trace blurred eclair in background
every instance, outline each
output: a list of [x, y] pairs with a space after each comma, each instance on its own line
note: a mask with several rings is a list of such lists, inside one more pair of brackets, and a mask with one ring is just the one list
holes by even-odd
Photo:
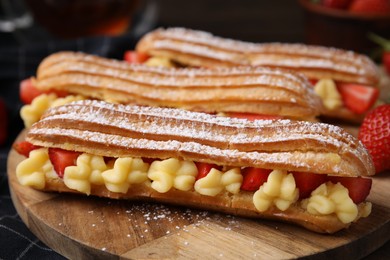
[[206, 32], [182, 28], [170, 28], [166, 29], [158, 29], [147, 34], [139, 41], [136, 47], [137, 52], [151, 57], [146, 63], [157, 63], [159, 59], [161, 65], [175, 65], [189, 67], [206, 67], [211, 68], [220, 67], [249, 66], [263, 66], [286, 69], [306, 75], [314, 86], [315, 91], [321, 98], [325, 109], [322, 115], [328, 118], [334, 118], [356, 123], [360, 122], [376, 101], [379, 95], [378, 85], [379, 77], [376, 65], [366, 56], [350, 51], [326, 47], [287, 43], [252, 43], [218, 37]]
[[115, 103], [181, 108], [189, 110], [234, 117], [243, 117], [249, 119], [271, 119], [280, 118], [309, 121], [314, 121], [321, 112], [322, 108], [321, 101], [311, 87], [310, 83], [305, 76], [280, 69], [246, 66], [230, 68], [201, 69], [197, 68], [169, 68], [153, 67], [143, 64], [130, 64], [126, 62], [75, 52], [61, 52], [51, 55], [42, 61], [38, 69], [36, 77], [27, 82], [30, 88], [35, 88], [40, 94], [21, 109], [21, 115], [27, 127], [38, 120], [47, 108], [82, 99], [97, 99]]

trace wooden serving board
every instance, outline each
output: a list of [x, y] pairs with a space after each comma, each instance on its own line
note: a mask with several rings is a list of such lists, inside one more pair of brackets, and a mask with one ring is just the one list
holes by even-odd
[[[273, 259], [304, 257], [327, 258], [332, 257], [354, 259], [363, 257], [374, 251], [390, 239], [390, 173], [380, 175], [374, 178], [372, 191], [368, 199], [373, 203], [372, 214], [349, 228], [332, 235], [317, 234], [294, 225], [264, 220], [247, 219], [208, 212], [165, 205], [103, 199], [65, 194], [43, 193], [21, 185], [16, 181], [15, 171], [16, 165], [24, 158], [12, 150], [9, 154], [8, 163], [8, 173], [10, 190], [14, 205], [22, 219], [32, 232], [45, 243], [59, 253], [68, 258], [75, 259], [111, 258], [134, 259], [169, 258], [213, 259], [217, 258], [238, 259], [264, 258]], [[22, 133], [18, 139], [22, 139]]]

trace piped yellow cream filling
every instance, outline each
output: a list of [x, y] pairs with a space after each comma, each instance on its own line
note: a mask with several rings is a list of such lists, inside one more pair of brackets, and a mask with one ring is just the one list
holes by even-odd
[[[92, 185], [104, 185], [108, 191], [126, 194], [133, 184], [146, 184], [159, 193], [165, 193], [172, 189], [184, 191], [193, 191], [206, 196], [216, 196], [221, 193], [226, 192], [238, 195], [243, 179], [240, 168], [233, 168], [222, 171], [213, 168], [205, 177], [196, 180], [198, 171], [194, 162], [181, 160], [174, 158], [158, 161], [154, 161], [150, 164], [146, 163], [140, 158], [116, 158], [106, 163], [103, 157], [83, 153], [77, 158], [76, 165], [66, 167], [63, 178], [64, 183], [68, 188], [90, 195]], [[358, 207], [348, 195], [348, 189], [341, 185], [328, 182], [323, 184], [313, 191], [310, 197], [300, 202], [301, 207], [311, 214], [316, 215], [325, 215], [334, 214], [344, 223], [353, 222], [358, 216]], [[293, 175], [283, 170], [273, 170], [266, 181], [253, 195], [253, 205], [260, 213], [274, 207], [282, 211], [286, 210], [293, 204], [298, 202], [299, 190], [296, 186]], [[58, 178], [49, 159], [47, 147], [31, 151], [29, 158], [22, 161], [16, 168], [16, 173], [19, 183], [38, 189], [44, 189], [46, 178]], [[363, 215], [368, 216], [371, 210], [371, 206], [369, 202]]]
[[[26, 128], [32, 127], [30, 126], [39, 120], [46, 110], [52, 107], [63, 105], [75, 101], [86, 99], [86, 98], [80, 95], [69, 95], [62, 98], [58, 98], [56, 94], [53, 93], [49, 94], [42, 94], [38, 96], [33, 100], [31, 104], [24, 105], [20, 111], [20, 115], [23, 121]], [[144, 64], [148, 66], [155, 67], [165, 67], [170, 68], [175, 67], [173, 62], [167, 58], [161, 57], [150, 57]]]
[[269, 209], [273, 204], [279, 209], [283, 211], [289, 208], [289, 206], [297, 201], [299, 197], [299, 191], [295, 184], [295, 180], [292, 174], [287, 174], [287, 171], [277, 170], [272, 171], [267, 180], [255, 193], [253, 197], [253, 202], [257, 210], [261, 212]]
[[172, 68], [176, 67], [174, 63], [168, 58], [155, 56], [153, 57], [151, 57], [143, 64], [152, 67], [161, 67]]
[[340, 94], [337, 89], [336, 84], [332, 79], [321, 79], [316, 84], [315, 83], [314, 90], [319, 97], [320, 97], [325, 108], [329, 110], [334, 110], [338, 109], [343, 106], [343, 103], [342, 98]]
[[309, 213], [316, 215], [326, 215], [335, 213], [341, 222], [346, 223], [350, 223], [356, 218], [358, 214], [358, 210], [357, 205], [353, 203], [352, 199], [348, 196], [348, 190], [339, 183], [335, 184], [331, 183], [324, 183], [311, 193], [311, 197], [304, 201], [304, 206]]
[[23, 121], [26, 128], [29, 128], [33, 124], [38, 121], [45, 112], [47, 110], [52, 107], [63, 105], [71, 102], [86, 99], [80, 95], [69, 95], [62, 98], [58, 98], [56, 94], [52, 93], [50, 94], [42, 94], [36, 97], [31, 103], [32, 104], [25, 105], [21, 108], [20, 115]]

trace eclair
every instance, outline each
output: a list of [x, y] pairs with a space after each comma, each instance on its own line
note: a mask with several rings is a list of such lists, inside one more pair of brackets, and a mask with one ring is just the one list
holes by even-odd
[[159, 59], [171, 61], [182, 66], [191, 67], [205, 67], [212, 68], [216, 67], [253, 66], [263, 66], [286, 69], [298, 72], [307, 76], [313, 84], [316, 92], [321, 98], [325, 108], [323, 115], [327, 117], [338, 118], [353, 122], [359, 122], [377, 99], [379, 95], [379, 91], [377, 87], [379, 80], [379, 76], [376, 65], [366, 56], [349, 51], [333, 48], [300, 44], [284, 43], [252, 43], [218, 37], [206, 32], [181, 28], [156, 29], [141, 38], [136, 47], [136, 51], [151, 56], [151, 60]]
[[[43, 93], [51, 93], [51, 97], [47, 94], [42, 97], [38, 97], [31, 104], [21, 110], [21, 115], [27, 127], [38, 120], [40, 116], [48, 107], [72, 101], [88, 98], [103, 100], [115, 103], [132, 104], [180, 108], [208, 113], [219, 113], [223, 115], [251, 114], [256, 116], [266, 116], [313, 121], [322, 109], [321, 101], [311, 88], [307, 79], [303, 76], [285, 70], [246, 66], [231, 68], [203, 69], [191, 69], [161, 68], [144, 65], [127, 64], [127, 62], [74, 52], [59, 52], [48, 57], [41, 62], [36, 75], [32, 82], [35, 87]], [[66, 92], [65, 98], [57, 100], [57, 96], [53, 96], [53, 92]]]
[[285, 119], [252, 121], [245, 119], [223, 117], [180, 109], [116, 104], [93, 100], [83, 100], [51, 108], [27, 132], [25, 141], [31, 145], [28, 157], [20, 162], [16, 169], [17, 178], [21, 184], [43, 191], [66, 192], [118, 199], [143, 200], [223, 212], [239, 216], [279, 220], [297, 224], [315, 232], [333, 233], [345, 228], [370, 214], [372, 203], [365, 201], [371, 188], [370, 176], [374, 174], [374, 169], [370, 156], [359, 141], [339, 127], [317, 122], [294, 121]]

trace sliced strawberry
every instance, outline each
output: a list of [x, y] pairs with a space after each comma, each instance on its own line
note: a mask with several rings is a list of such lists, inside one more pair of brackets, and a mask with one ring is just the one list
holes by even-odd
[[220, 170], [221, 168], [221, 167], [215, 164], [214, 164], [199, 162], [194, 163], [196, 164], [198, 170], [198, 174], [196, 178], [196, 180], [200, 179], [206, 176], [211, 170], [213, 168]]
[[152, 158], [142, 157], [143, 162], [146, 163], [150, 164], [157, 160], [161, 160], [157, 158]]
[[390, 75], [390, 50], [388, 51], [384, 51], [382, 57], [382, 62], [385, 69], [388, 75]]
[[145, 62], [145, 61], [149, 59], [149, 57], [148, 55], [144, 53], [140, 53], [135, 51], [126, 51], [124, 55], [124, 60], [130, 63], [135, 64], [141, 64]]
[[319, 80], [317, 79], [309, 79], [309, 82], [313, 85], [311, 86], [315, 86]]
[[342, 97], [344, 105], [353, 112], [360, 114], [367, 112], [373, 105], [377, 99], [379, 95], [379, 89], [371, 87], [362, 85], [346, 83], [337, 83], [337, 87]]
[[362, 202], [366, 199], [370, 192], [372, 184], [372, 179], [365, 178], [359, 177], [346, 177], [332, 176], [328, 176], [328, 180], [332, 182], [333, 183], [340, 183], [345, 187], [348, 189], [350, 198], [352, 199], [355, 204], [358, 204]]
[[265, 182], [267, 181], [269, 174], [273, 171], [268, 169], [263, 169], [251, 167], [247, 167], [242, 170], [243, 180], [241, 187], [241, 190], [250, 191], [254, 191], [258, 190], [261, 185]]
[[26, 79], [20, 82], [20, 97], [21, 101], [25, 104], [31, 104], [32, 100], [43, 93], [43, 91], [39, 90], [32, 84], [32, 80], [30, 79]]
[[39, 146], [34, 145], [31, 143], [27, 141], [22, 141], [13, 144], [13, 149], [21, 155], [26, 156], [24, 157], [29, 157], [29, 153], [33, 150], [40, 148]]
[[327, 181], [327, 176], [324, 174], [317, 174], [306, 172], [293, 172], [293, 174], [297, 188], [299, 189], [299, 195], [300, 199], [303, 199], [309, 197], [312, 191], [316, 189], [319, 186]]
[[237, 118], [246, 119], [250, 121], [259, 120], [268, 120], [277, 119], [281, 119], [283, 118], [282, 116], [274, 115], [267, 115], [261, 114], [247, 113], [233, 112], [229, 112], [225, 114], [229, 117]]
[[32, 80], [29, 78], [22, 81], [21, 80], [20, 87], [20, 97], [21, 101], [25, 104], [31, 104], [32, 101], [38, 96], [45, 93], [54, 93], [59, 97], [63, 97], [69, 94], [65, 91], [56, 90], [42, 91], [38, 89], [33, 85]]
[[69, 151], [57, 148], [49, 148], [48, 152], [50, 160], [56, 172], [60, 178], [62, 178], [66, 167], [76, 165], [76, 161], [78, 157], [81, 153], [72, 151]]
[[112, 161], [116, 159], [113, 157], [104, 156], [103, 158], [105, 163], [108, 164]]

